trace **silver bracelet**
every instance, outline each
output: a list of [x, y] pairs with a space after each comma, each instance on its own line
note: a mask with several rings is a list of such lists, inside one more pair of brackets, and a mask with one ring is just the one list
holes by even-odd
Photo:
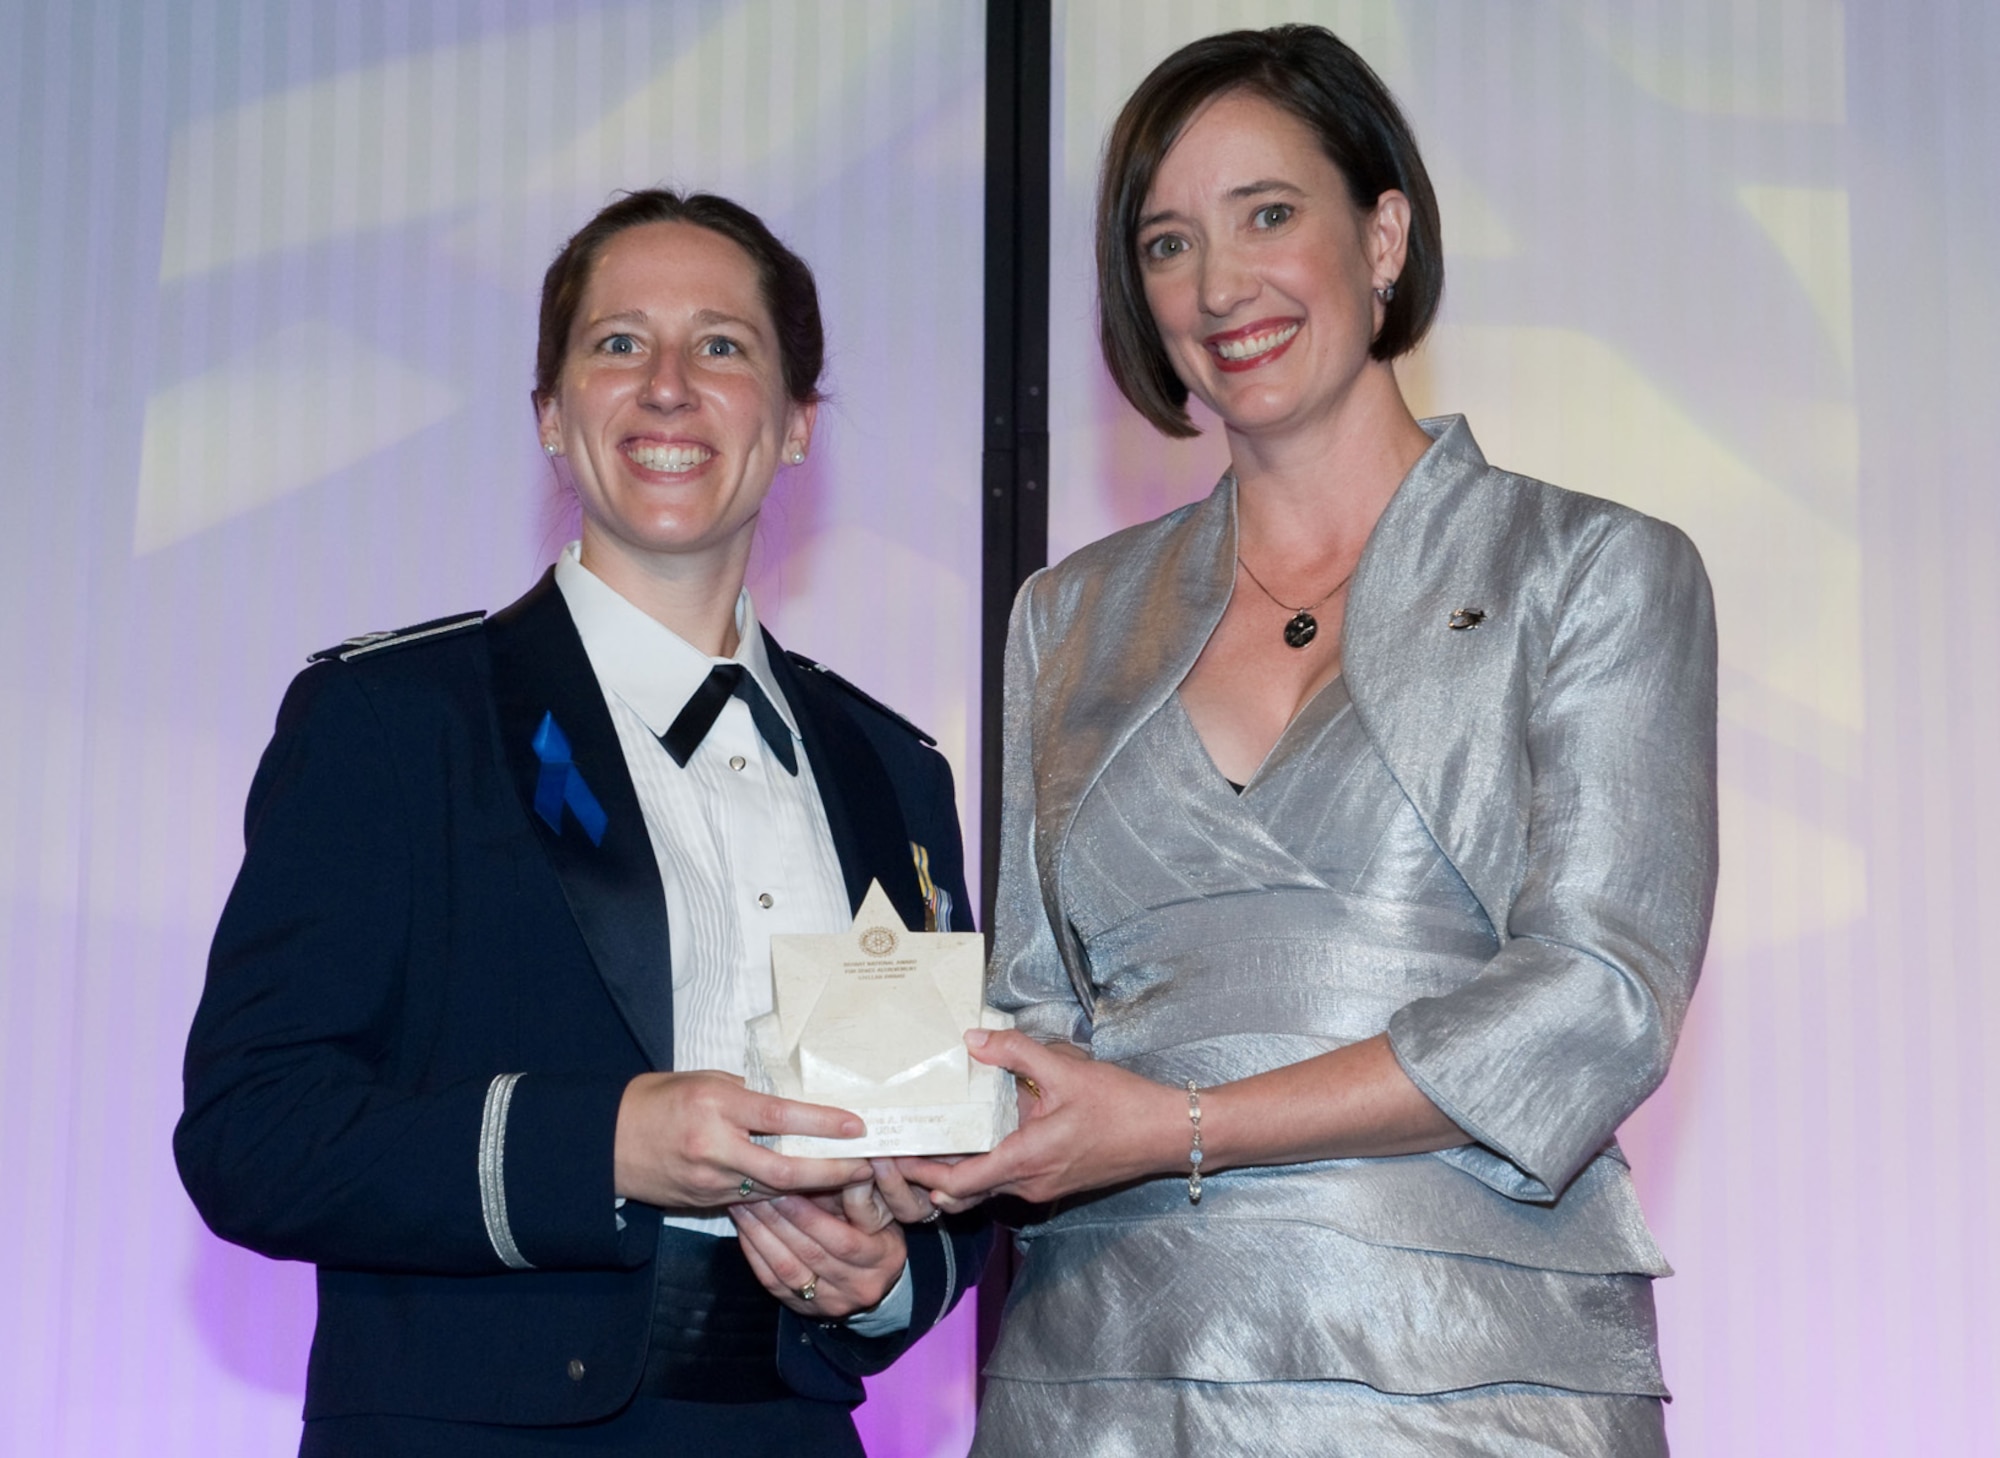
[[1186, 1082], [1188, 1097], [1188, 1113], [1192, 1129], [1189, 1159], [1191, 1169], [1188, 1178], [1188, 1196], [1190, 1204], [1199, 1205], [1202, 1195], [1202, 1175], [1201, 1168], [1203, 1161], [1201, 1126], [1201, 1113], [1198, 1084], [1191, 1079]]

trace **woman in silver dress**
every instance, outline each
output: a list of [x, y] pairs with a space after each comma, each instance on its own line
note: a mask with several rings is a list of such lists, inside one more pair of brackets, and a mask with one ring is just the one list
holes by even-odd
[[1023, 588], [1010, 630], [1004, 840], [991, 997], [1017, 1014], [1019, 1032], [972, 1037], [976, 1055], [1021, 1077], [1024, 1125], [987, 1157], [906, 1166], [949, 1209], [1004, 1192], [1053, 1207], [1020, 1235], [1026, 1257], [991, 1364], [975, 1453], [1656, 1453], [1665, 1449], [1651, 1279], [1668, 1271], [1638, 1208], [1614, 1131], [1663, 1078], [1704, 951], [1715, 878], [1714, 633], [1707, 581], [1692, 545], [1663, 522], [1487, 466], [1462, 418], [1414, 419], [1390, 364], [1425, 334], [1441, 291], [1441, 238], [1432, 191], [1406, 122], [1366, 63], [1324, 29], [1294, 26], [1209, 37], [1166, 59], [1118, 117], [1101, 180], [1098, 244], [1103, 348], [1129, 401], [1168, 435], [1188, 435], [1190, 393], [1221, 418], [1233, 466], [1207, 499], [1088, 547]]

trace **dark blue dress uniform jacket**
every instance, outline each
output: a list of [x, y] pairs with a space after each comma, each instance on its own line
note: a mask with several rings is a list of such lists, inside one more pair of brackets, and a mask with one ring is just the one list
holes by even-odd
[[[645, 1357], [658, 1212], [633, 1202], [615, 1214], [612, 1163], [616, 1109], [631, 1077], [672, 1066], [673, 1018], [665, 905], [653, 851], [607, 707], [551, 573], [522, 600], [484, 622], [309, 667], [290, 687], [248, 799], [245, 861], [218, 928], [185, 1062], [185, 1105], [174, 1146], [185, 1187], [215, 1233], [272, 1257], [316, 1262], [320, 1311], [307, 1380], [306, 1417], [374, 1413], [533, 1426], [585, 1422], [616, 1411], [634, 1395]], [[933, 885], [951, 897], [951, 929], [970, 930], [949, 765], [901, 721], [771, 642], [770, 662], [801, 729], [853, 904], [878, 877], [908, 925], [922, 927], [926, 906], [911, 846], [927, 848]], [[908, 1230], [915, 1307], [908, 1332], [874, 1341], [784, 1313], [774, 1362], [799, 1395], [852, 1404], [861, 1383], [942, 1318], [978, 1272], [984, 1238], [945, 1221]], [[542, 768], [531, 741], [548, 713], [568, 737], [574, 765], [607, 814], [599, 845], [566, 809], [557, 832], [532, 808]], [[497, 1149], [508, 1225], [529, 1269], [508, 1269], [489, 1235], [478, 1160], [489, 1084], [519, 1072]]]

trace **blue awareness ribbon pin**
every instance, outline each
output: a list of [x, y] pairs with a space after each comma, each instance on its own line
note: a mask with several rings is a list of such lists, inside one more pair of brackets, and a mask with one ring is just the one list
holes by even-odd
[[551, 713], [547, 710], [531, 742], [541, 765], [534, 801], [535, 812], [558, 834], [562, 833], [562, 809], [567, 806], [594, 846], [600, 846], [609, 818], [571, 759], [570, 744]]

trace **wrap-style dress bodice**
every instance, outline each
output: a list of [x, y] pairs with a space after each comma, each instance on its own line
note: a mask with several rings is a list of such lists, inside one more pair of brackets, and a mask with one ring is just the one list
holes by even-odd
[[[1409, 1395], [1515, 1381], [1596, 1393], [1661, 1394], [1648, 1276], [1664, 1272], [1615, 1152], [1599, 1157], [1555, 1205], [1519, 1201], [1480, 1179], [1482, 1150], [1234, 1170], [1207, 1179], [1201, 1205], [1190, 1207], [1184, 1180], [1168, 1178], [1074, 1198], [1022, 1235], [1027, 1258], [988, 1374], [1039, 1383], [1150, 1377], [1233, 1383], [1341, 1379]], [[1338, 678], [1303, 709], [1240, 795], [1215, 768], [1175, 693], [1120, 748], [1082, 804], [1063, 854], [1067, 909], [1095, 990], [1091, 1053], [1162, 1083], [1225, 1083], [1383, 1033], [1397, 1009], [1475, 979], [1500, 945], [1478, 901], [1441, 852], [1365, 733]]]
[[1161, 1081], [1211, 1084], [1232, 1080], [1381, 1033], [1398, 1006], [1472, 976], [1499, 946], [1476, 901], [1436, 847], [1360, 731], [1342, 681], [1335, 679], [1305, 707], [1240, 794], [1216, 770], [1175, 693], [1114, 760], [1084, 803], [1065, 853], [1070, 918], [1087, 952], [1097, 993], [1093, 1054]]

